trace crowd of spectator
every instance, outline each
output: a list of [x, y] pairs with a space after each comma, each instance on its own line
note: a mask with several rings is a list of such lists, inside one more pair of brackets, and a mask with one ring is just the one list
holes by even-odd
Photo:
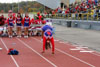
[[49, 12], [52, 13], [53, 15], [56, 14], [63, 14], [64, 15], [74, 13], [74, 14], [83, 13], [89, 13], [91, 16], [96, 17], [98, 13], [98, 17], [100, 14], [100, 2], [97, 0], [85, 0], [87, 1], [77, 2], [73, 3], [68, 6], [70, 7], [62, 8], [58, 7], [57, 9], [52, 11], [53, 12]]

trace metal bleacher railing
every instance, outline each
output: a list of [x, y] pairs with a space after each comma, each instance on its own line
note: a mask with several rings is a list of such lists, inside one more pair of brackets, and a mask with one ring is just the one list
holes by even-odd
[[75, 13], [77, 14], [73, 13], [69, 13], [71, 14], [50, 14], [46, 15], [46, 18], [50, 18], [59, 19], [63, 19], [76, 20], [87, 20], [100, 21], [100, 14], [99, 13], [97, 14], [85, 13]]

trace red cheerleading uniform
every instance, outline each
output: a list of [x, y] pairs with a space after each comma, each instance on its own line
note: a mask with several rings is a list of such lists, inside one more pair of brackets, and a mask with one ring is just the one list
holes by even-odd
[[14, 25], [14, 21], [13, 17], [11, 17], [7, 19], [8, 26], [13, 27]]
[[23, 21], [24, 27], [29, 27], [31, 23], [31, 21], [29, 17], [25, 17]]
[[21, 27], [23, 22], [23, 19], [21, 17], [17, 17], [16, 19], [16, 23], [17, 27]]
[[53, 28], [51, 26], [47, 25], [46, 25], [42, 27], [42, 31], [44, 32], [43, 41], [43, 51], [45, 51], [45, 45], [47, 40], [49, 39], [51, 42], [52, 46], [52, 50], [54, 53], [54, 47], [55, 49], [54, 42], [53, 33], [52, 32]]

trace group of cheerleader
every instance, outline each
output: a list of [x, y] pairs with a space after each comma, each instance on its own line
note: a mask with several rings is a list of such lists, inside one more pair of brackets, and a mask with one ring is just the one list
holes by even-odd
[[11, 12], [13, 11], [9, 11], [8, 17], [9, 15], [9, 17], [6, 22], [8, 25], [8, 32], [9, 38], [12, 38], [13, 36], [13, 29], [15, 24], [16, 24], [16, 28], [17, 32], [16, 30], [17, 36], [18, 37], [22, 37], [22, 27], [24, 27], [24, 37], [27, 38], [28, 38], [29, 31], [28, 31], [30, 27], [31, 24], [37, 24], [41, 22], [43, 24], [47, 23], [43, 20], [42, 21], [42, 17], [39, 13], [37, 14], [38, 18], [39, 19], [34, 20], [34, 18], [30, 19], [29, 15], [27, 14], [29, 13], [25, 13], [25, 17], [23, 19], [20, 13], [17, 13], [17, 17]]

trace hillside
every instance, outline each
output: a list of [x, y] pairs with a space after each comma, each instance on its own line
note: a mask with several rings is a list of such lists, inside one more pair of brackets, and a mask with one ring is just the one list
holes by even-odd
[[[19, 10], [21, 13], [28, 12], [36, 12], [41, 11], [41, 13], [44, 9], [44, 6], [35, 1], [30, 1], [24, 2], [25, 1], [19, 3], [20, 8], [19, 9]], [[0, 3], [0, 12], [4, 12], [7, 13], [9, 9], [10, 10], [11, 10], [13, 6], [13, 12], [17, 13], [18, 11], [18, 3], [11, 3], [13, 4], [9, 3]]]

